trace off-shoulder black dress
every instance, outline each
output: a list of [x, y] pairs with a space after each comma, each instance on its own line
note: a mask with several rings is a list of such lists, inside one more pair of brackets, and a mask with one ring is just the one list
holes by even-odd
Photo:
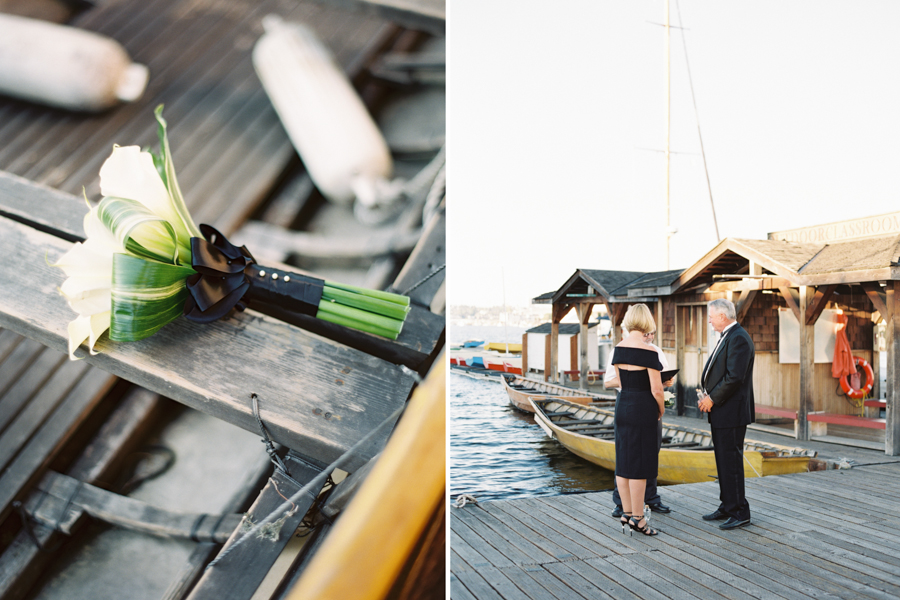
[[[657, 477], [658, 469], [658, 440], [657, 423], [659, 416], [658, 404], [651, 392], [648, 370], [629, 371], [624, 369], [618, 369], [621, 388], [616, 405], [615, 414], [615, 441], [616, 461], [615, 474], [620, 477], [631, 479], [653, 479]], [[612, 365], [631, 365], [661, 371], [662, 365], [656, 351], [627, 347], [615, 347]]]

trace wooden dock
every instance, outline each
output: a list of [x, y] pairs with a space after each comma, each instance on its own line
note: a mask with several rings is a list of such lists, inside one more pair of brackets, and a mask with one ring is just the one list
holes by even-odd
[[752, 514], [752, 526], [727, 532], [700, 518], [718, 505], [718, 485], [714, 482], [664, 487], [663, 495], [674, 511], [666, 515], [654, 514], [650, 523], [662, 532], [657, 538], [623, 534], [617, 520], [610, 516], [613, 503], [608, 492], [489, 502], [451, 510], [451, 597], [456, 600], [476, 599], [539, 600], [590, 598], [694, 599], [731, 598], [735, 599], [770, 598], [803, 599], [813, 597], [894, 599], [900, 597], [900, 461], [745, 481]]

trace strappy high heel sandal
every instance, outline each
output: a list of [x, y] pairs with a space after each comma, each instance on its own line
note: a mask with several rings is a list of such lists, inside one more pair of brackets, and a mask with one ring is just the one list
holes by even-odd
[[642, 514], [636, 521], [633, 515], [629, 520], [628, 524], [630, 528], [630, 535], [633, 535], [634, 530], [648, 536], [654, 536], [659, 534], [658, 530], [649, 527], [648, 523], [645, 523], [644, 527], [639, 527], [639, 523], [645, 520], [645, 518]]
[[630, 513], [624, 513], [624, 511], [621, 517], [622, 531], [624, 535], [626, 527], [627, 526], [629, 526], [630, 520], [632, 516]]

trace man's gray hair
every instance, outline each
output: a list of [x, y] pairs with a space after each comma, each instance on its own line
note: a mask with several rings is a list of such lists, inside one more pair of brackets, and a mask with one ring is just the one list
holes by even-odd
[[708, 302], [708, 310], [713, 310], [716, 312], [723, 314], [730, 320], [736, 320], [736, 310], [734, 305], [731, 301], [721, 298]]

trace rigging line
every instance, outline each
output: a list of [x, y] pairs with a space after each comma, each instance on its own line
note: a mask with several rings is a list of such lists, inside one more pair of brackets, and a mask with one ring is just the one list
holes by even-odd
[[231, 544], [222, 549], [216, 558], [207, 565], [207, 569], [213, 568], [232, 551], [252, 536], [259, 534], [264, 527], [277, 520], [279, 516], [287, 512], [295, 502], [300, 500], [304, 494], [311, 493], [317, 486], [321, 486], [331, 475], [335, 469], [339, 467], [352, 457], [368, 442], [377, 434], [388, 425], [392, 423], [400, 416], [406, 405], [400, 407], [346, 451], [337, 459], [296, 492], [285, 502], [269, 513], [266, 517], [240, 536], [235, 538]]
[[[717, 220], [705, 154], [700, 127], [699, 115], [694, 91], [689, 63], [685, 36], [682, 32], [682, 38], [688, 78], [690, 87], [697, 125], [698, 135], [703, 163], [708, 189], [717, 242], [721, 241]], [[680, 14], [680, 6], [678, 0], [675, 0], [676, 10], [678, 14], [679, 24], [684, 25]]]

